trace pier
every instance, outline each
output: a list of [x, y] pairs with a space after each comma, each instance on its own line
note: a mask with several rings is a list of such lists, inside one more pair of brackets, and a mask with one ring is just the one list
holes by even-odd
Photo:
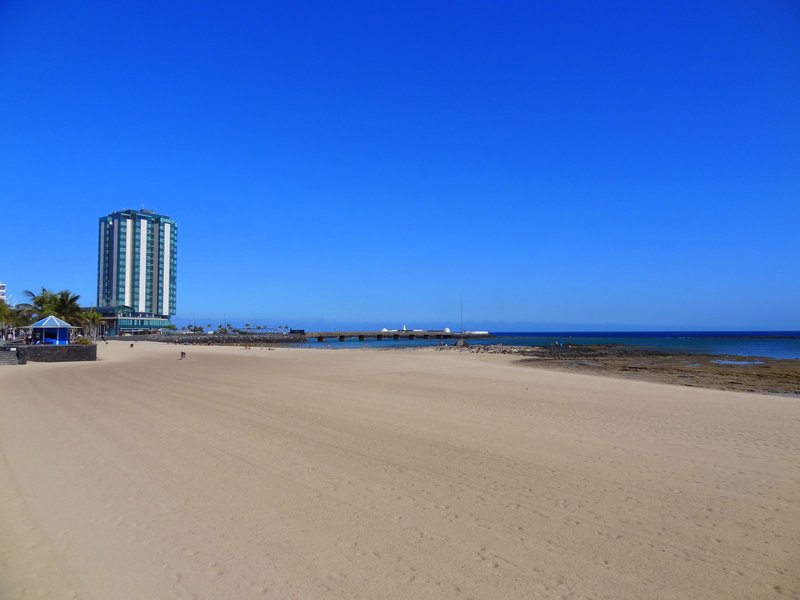
[[340, 331], [318, 332], [305, 332], [306, 338], [310, 340], [316, 339], [317, 343], [327, 340], [336, 339], [341, 342], [351, 339], [362, 341], [372, 339], [380, 341], [389, 340], [441, 339], [465, 339], [488, 338], [492, 336], [487, 332], [447, 332], [439, 330], [385, 330], [380, 331]]

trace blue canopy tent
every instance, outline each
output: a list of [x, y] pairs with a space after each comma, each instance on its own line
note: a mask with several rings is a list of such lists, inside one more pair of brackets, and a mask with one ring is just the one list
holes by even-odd
[[33, 333], [34, 339], [38, 340], [37, 343], [52, 345], [69, 345], [70, 331], [74, 327], [64, 321], [53, 316], [47, 316], [30, 326]]

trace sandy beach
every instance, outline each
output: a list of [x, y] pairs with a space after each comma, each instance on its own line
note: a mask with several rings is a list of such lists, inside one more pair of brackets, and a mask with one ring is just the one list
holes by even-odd
[[519, 366], [511, 356], [427, 351], [189, 348], [187, 360], [178, 360], [180, 346], [113, 342], [99, 347], [99, 362], [0, 367], [0, 598], [164, 599], [319, 598], [483, 598], [743, 599], [800, 597], [800, 399], [678, 386]]

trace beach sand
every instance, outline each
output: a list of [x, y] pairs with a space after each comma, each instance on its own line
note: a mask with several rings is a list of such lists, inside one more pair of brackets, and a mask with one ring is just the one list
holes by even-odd
[[508, 356], [420, 351], [253, 349], [117, 343], [99, 346], [99, 362], [0, 367], [0, 598], [85, 598], [89, 599], [240, 598], [612, 598], [616, 599], [781, 598], [800, 597], [800, 400], [793, 398], [683, 387], [524, 367]]

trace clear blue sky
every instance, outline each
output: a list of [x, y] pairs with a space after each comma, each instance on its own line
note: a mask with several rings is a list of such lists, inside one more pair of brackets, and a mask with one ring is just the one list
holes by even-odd
[[145, 207], [169, 215], [179, 223], [178, 320], [319, 326], [458, 327], [459, 297], [463, 293], [466, 328], [515, 329], [800, 329], [800, 4], [794, 1], [644, 2], [344, 2], [340, 3], [46, 2], [0, 1], [0, 194], [5, 242], [0, 253], [0, 277], [20, 301], [23, 289], [70, 289], [91, 305], [96, 299], [97, 218], [117, 209]]

